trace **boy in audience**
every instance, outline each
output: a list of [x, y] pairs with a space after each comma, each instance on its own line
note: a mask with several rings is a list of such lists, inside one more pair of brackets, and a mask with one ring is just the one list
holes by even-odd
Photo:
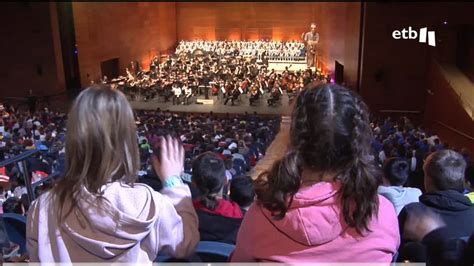
[[231, 180], [230, 185], [230, 199], [239, 205], [244, 215], [247, 211], [253, 202], [255, 197], [255, 193], [253, 181], [250, 176], [240, 176]]
[[410, 203], [414, 202], [418, 202], [418, 198], [422, 194], [420, 190], [416, 188], [407, 187], [403, 187], [406, 183], [409, 176], [409, 165], [407, 161], [403, 159], [395, 158], [389, 158], [385, 163], [383, 169], [384, 173], [383, 186], [380, 186], [378, 189], [379, 194], [385, 197], [394, 205], [397, 215], [398, 215], [404, 206]]
[[473, 204], [474, 202], [474, 168], [472, 164], [466, 168], [465, 175], [465, 189], [467, 193], [465, 195], [470, 199]]
[[[463, 188], [466, 163], [461, 154], [451, 150], [443, 150], [430, 154], [427, 158], [423, 168], [425, 175], [424, 181], [426, 192], [419, 199], [420, 203], [412, 203], [404, 207], [399, 215], [400, 232], [404, 243], [400, 249], [400, 260], [407, 259], [414, 261], [412, 258], [408, 258], [405, 254], [415, 254], [419, 257], [415, 261], [426, 261], [426, 256], [424, 259], [423, 249], [415, 242], [409, 242], [415, 240], [408, 235], [403, 233], [405, 228], [410, 217], [418, 215], [428, 209], [440, 217], [441, 221], [446, 225], [447, 229], [444, 235], [445, 238], [458, 238], [468, 236], [474, 231], [474, 208], [471, 202], [463, 193], [464, 187]], [[417, 252], [410, 252], [410, 250], [417, 250]]]

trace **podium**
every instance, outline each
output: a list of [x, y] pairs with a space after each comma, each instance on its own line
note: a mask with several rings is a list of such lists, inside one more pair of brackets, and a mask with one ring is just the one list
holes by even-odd
[[212, 105], [214, 104], [214, 100], [212, 99], [202, 99], [198, 98], [196, 101], [196, 103], [206, 105]]

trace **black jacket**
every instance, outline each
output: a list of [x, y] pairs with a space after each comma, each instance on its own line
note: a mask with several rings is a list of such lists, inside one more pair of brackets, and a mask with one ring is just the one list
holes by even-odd
[[[428, 208], [440, 216], [446, 225], [446, 227], [443, 231], [442, 238], [438, 237], [436, 242], [447, 240], [455, 238], [468, 237], [474, 232], [474, 207], [468, 198], [463, 194], [457, 191], [451, 190], [447, 190], [423, 194], [419, 199], [420, 203], [412, 203], [405, 206], [398, 216], [400, 229], [400, 234], [403, 234], [406, 219], [408, 215], [415, 215]], [[400, 246], [400, 255], [398, 259], [399, 262], [407, 259], [413, 261], [427, 261], [431, 254], [417, 254], [417, 259], [407, 257], [403, 254], [410, 254], [419, 253], [424, 250], [419, 250], [416, 252], [411, 252], [406, 247], [411, 245], [416, 242], [407, 242], [407, 240], [402, 238], [402, 242]]]
[[474, 208], [470, 200], [463, 194], [457, 191], [451, 190], [422, 194], [419, 199], [420, 203], [413, 203], [409, 204], [403, 208], [399, 215], [400, 233], [403, 233], [404, 225], [408, 213], [416, 213], [418, 209], [427, 207], [434, 212], [438, 214], [446, 224], [450, 231], [445, 235], [448, 237], [463, 237], [471, 235], [474, 231]]
[[431, 232], [424, 237], [422, 241], [424, 248], [425, 246], [427, 259], [426, 261], [428, 266], [449, 265], [455, 266], [473, 265], [474, 263], [474, 234], [469, 237], [457, 238], [452, 238], [448, 237], [450, 228], [446, 227], [442, 227]]
[[196, 210], [199, 219], [199, 223], [200, 241], [211, 241], [222, 242], [235, 245], [238, 231], [243, 219], [239, 218], [231, 218], [199, 210]]

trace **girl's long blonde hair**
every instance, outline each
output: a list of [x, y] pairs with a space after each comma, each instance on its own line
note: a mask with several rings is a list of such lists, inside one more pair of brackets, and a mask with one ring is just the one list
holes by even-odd
[[[78, 192], [84, 188], [90, 193], [100, 197], [102, 185], [119, 180], [124, 183], [133, 184], [136, 179], [140, 164], [135, 121], [133, 112], [125, 96], [120, 91], [113, 89], [107, 85], [95, 85], [86, 89], [76, 98], [68, 115], [66, 145], [66, 164], [64, 177], [58, 183], [52, 192], [59, 204], [59, 221], [70, 214], [72, 210], [78, 206]], [[70, 203], [68, 210], [62, 210], [66, 202]]]

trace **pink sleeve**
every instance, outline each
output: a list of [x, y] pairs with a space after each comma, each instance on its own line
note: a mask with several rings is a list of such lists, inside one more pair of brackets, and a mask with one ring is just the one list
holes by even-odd
[[253, 253], [255, 245], [255, 240], [253, 236], [253, 231], [257, 230], [255, 221], [258, 220], [259, 213], [260, 211], [258, 206], [254, 202], [245, 215], [245, 216], [239, 230], [236, 243], [236, 247], [230, 259], [231, 262], [252, 262], [256, 261]]

